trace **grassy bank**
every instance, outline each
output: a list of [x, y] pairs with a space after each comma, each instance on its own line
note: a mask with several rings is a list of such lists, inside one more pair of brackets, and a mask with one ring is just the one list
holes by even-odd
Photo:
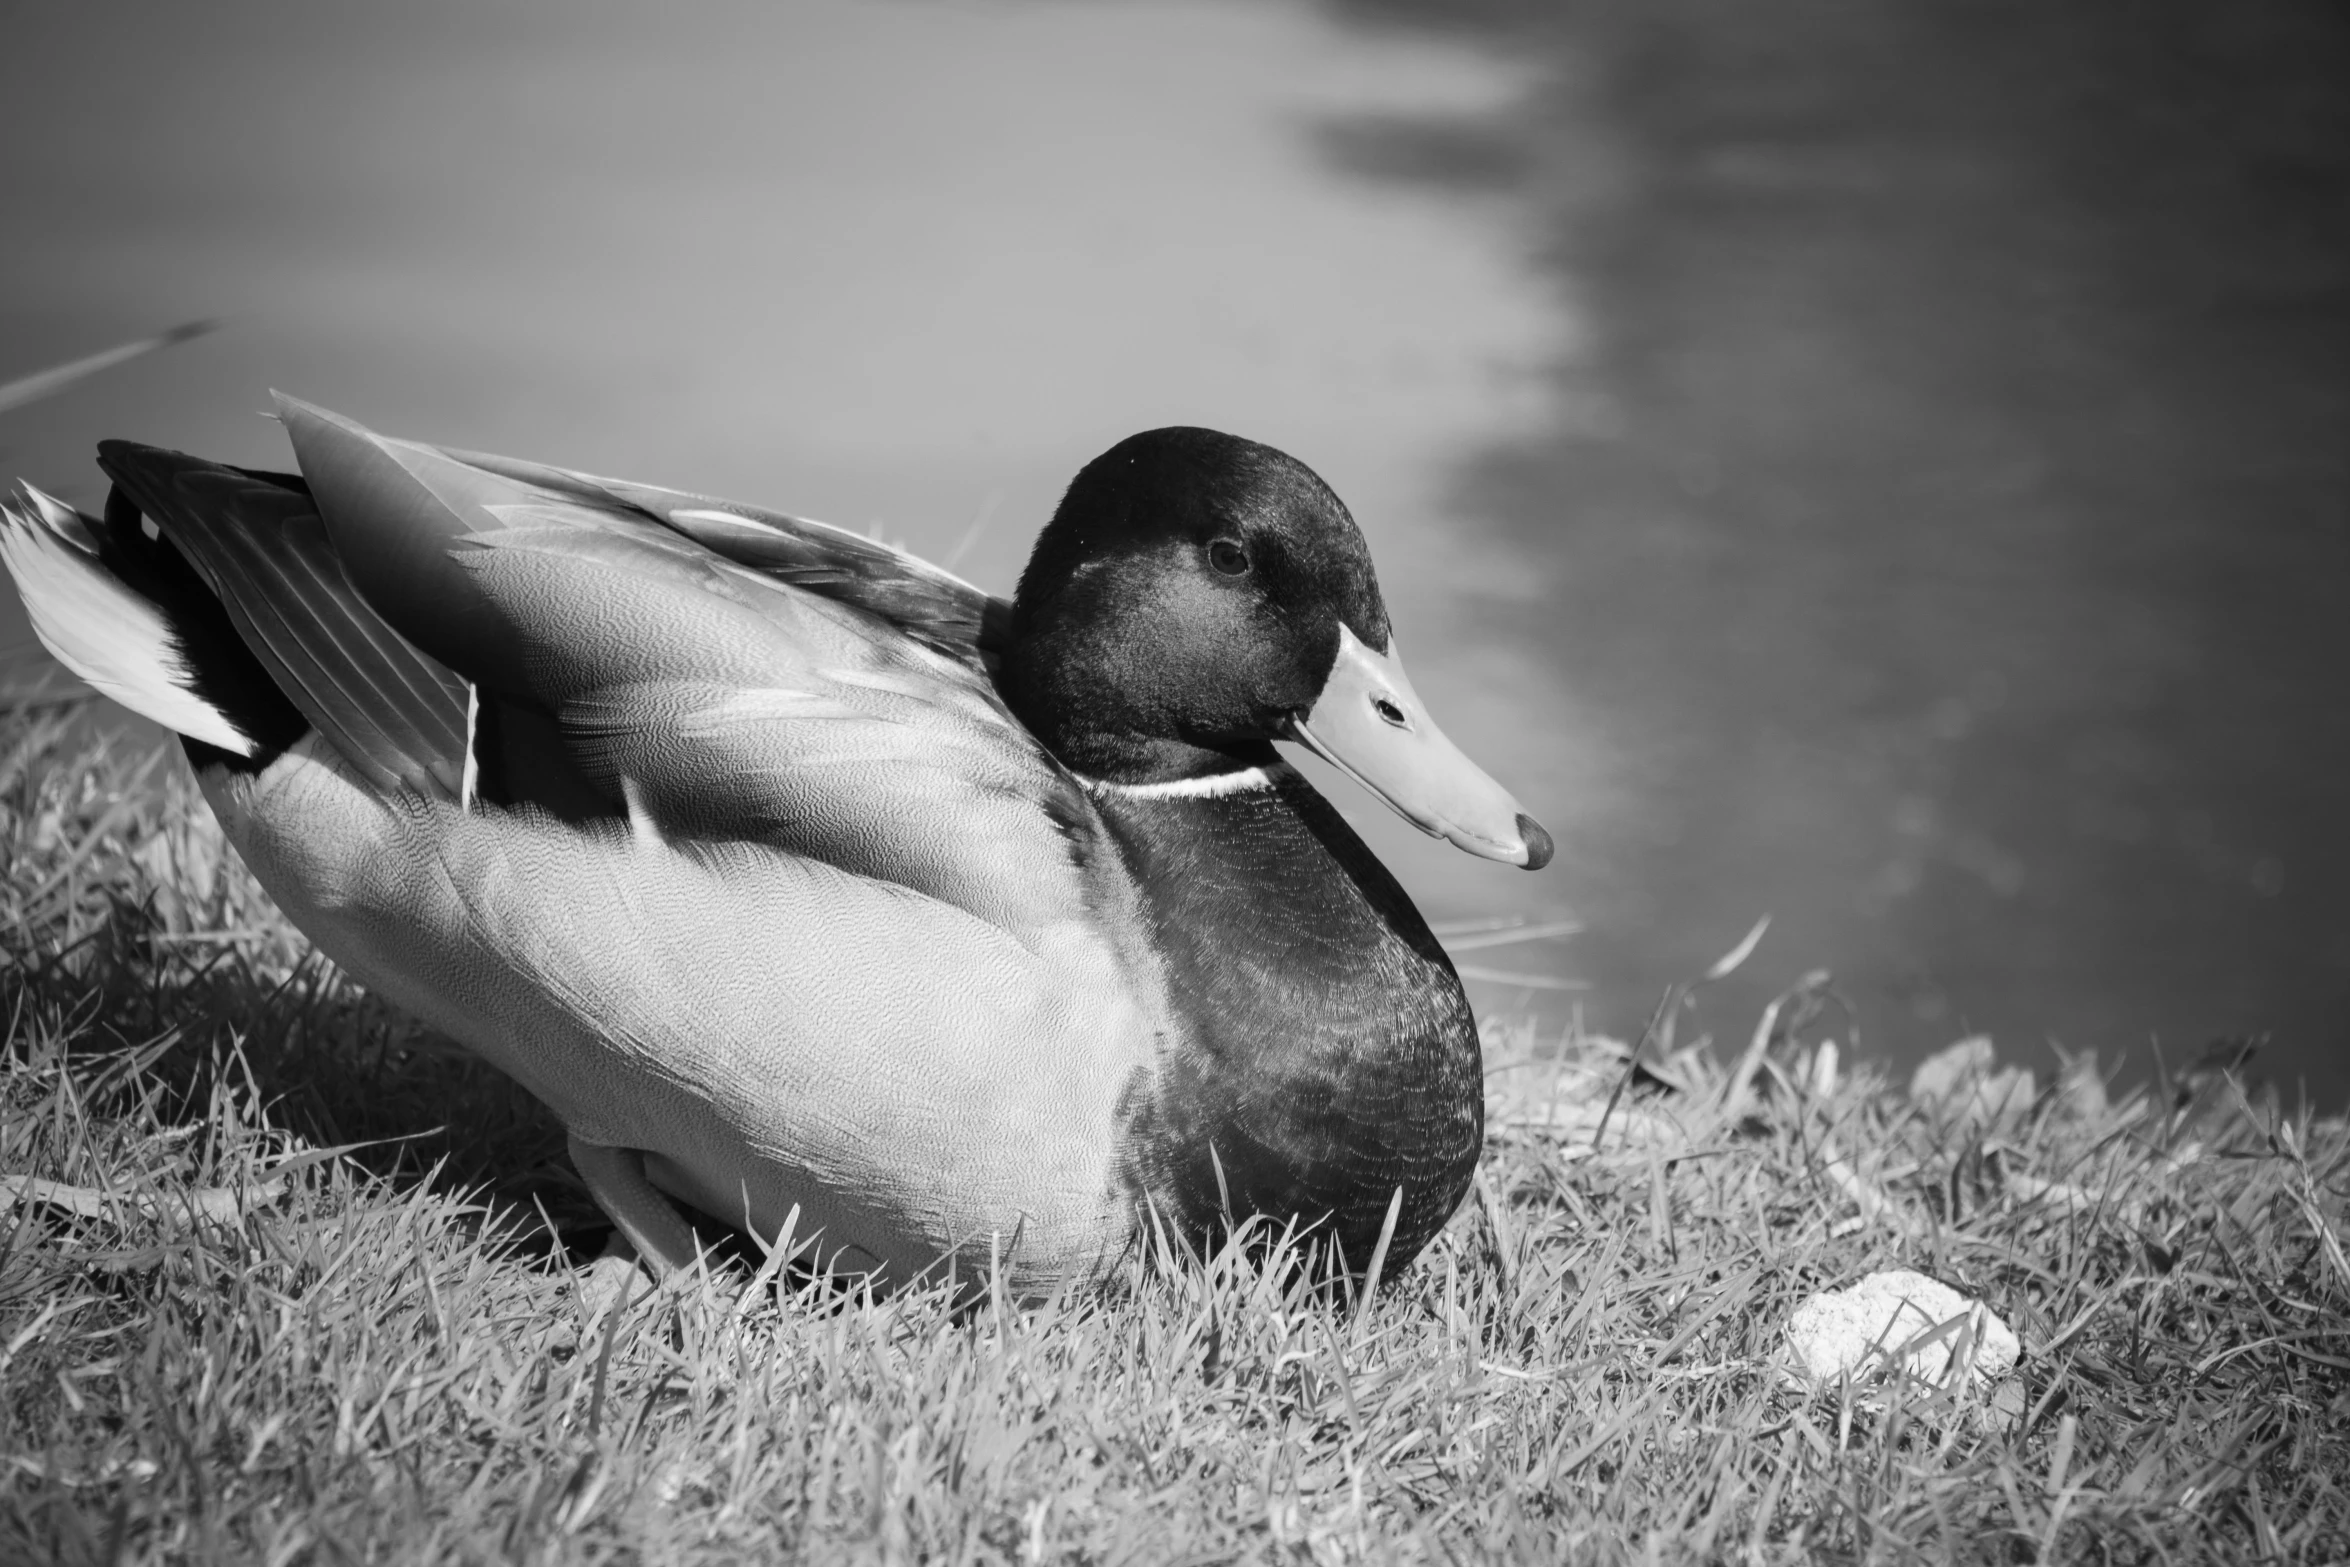
[[[27, 711], [0, 726], [0, 851], [8, 858], [0, 1165], [14, 1199], [0, 1221], [0, 1561], [889, 1560], [1737, 1560], [2326, 1559], [2350, 1550], [2350, 1272], [2342, 1256], [2345, 1133], [2246, 1097], [2220, 1072], [2114, 1103], [2082, 1072], [2028, 1104], [1919, 1106], [1817, 1051], [1843, 1021], [1806, 994], [1715, 1050], [1688, 1043], [1703, 1014], [1680, 1008], [1629, 1075], [1619, 1045], [1491, 1032], [1491, 1138], [1478, 1192], [1439, 1243], [1360, 1311], [1240, 1259], [1140, 1262], [1110, 1288], [1026, 1309], [911, 1292], [876, 1302], [764, 1271], [754, 1250], [591, 1322], [574, 1268], [602, 1239], [552, 1126], [518, 1091], [363, 995], [306, 952], [224, 851], [177, 763], [73, 743], [69, 710]], [[1803, 1297], [1884, 1267], [1917, 1268], [1988, 1302], [2024, 1341], [2020, 1373], [2004, 1388], [1802, 1387], [1784, 1372], [1784, 1322]]]

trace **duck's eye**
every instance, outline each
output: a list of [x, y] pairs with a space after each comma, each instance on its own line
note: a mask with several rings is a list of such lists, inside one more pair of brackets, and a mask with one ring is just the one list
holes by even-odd
[[1232, 576], [1244, 575], [1251, 568], [1247, 552], [1237, 542], [1227, 539], [1216, 539], [1209, 544], [1207, 552], [1210, 565], [1220, 573]]
[[1373, 696], [1372, 704], [1379, 717], [1391, 726], [1402, 728], [1409, 728], [1408, 717], [1398, 704], [1384, 696]]

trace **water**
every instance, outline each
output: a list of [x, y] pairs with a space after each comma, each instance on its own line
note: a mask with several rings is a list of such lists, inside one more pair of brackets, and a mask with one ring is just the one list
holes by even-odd
[[[0, 148], [13, 235], [0, 261], [0, 377], [190, 316], [233, 315], [222, 334], [7, 418], [0, 449], [14, 469], [89, 502], [88, 444], [119, 433], [249, 462], [283, 461], [275, 429], [249, 415], [274, 383], [392, 431], [712, 489], [884, 531], [1001, 588], [1069, 472], [1120, 435], [1161, 422], [1210, 422], [1288, 447], [1329, 476], [1370, 533], [1419, 685], [1456, 737], [1517, 789], [1560, 838], [1560, 864], [1533, 878], [1481, 865], [1352, 809], [1434, 914], [1580, 915], [1585, 934], [1496, 961], [1585, 978], [1588, 1020], [1621, 1032], [1769, 911], [1773, 932], [1707, 1015], [1733, 1030], [1797, 973], [1830, 966], [1859, 1010], [1865, 1048], [1902, 1059], [1978, 1026], [2030, 1060], [2049, 1038], [2114, 1056], [2272, 1030], [2271, 1064], [2337, 1106], [2350, 1089], [2350, 852], [2334, 806], [2350, 737], [2336, 689], [2350, 646], [2345, 450], [2343, 23], [2321, 9], [1977, 5], [1494, 4], [788, 6], [442, 9], [70, 7], [22, 23], [0, 76], [23, 121], [65, 129]], [[1530, 998], [1481, 985], [1489, 1011]]]
[[[1906, 1055], [1979, 1027], [2029, 1056], [2040, 1040], [2179, 1060], [2218, 1036], [2272, 1034], [2267, 1066], [2338, 1108], [2350, 1086], [2350, 841], [2340, 812], [2350, 721], [2339, 687], [2350, 666], [2350, 217], [2350, 25], [2323, 6], [1699, 5], [1483, 8], [1451, 30], [1552, 64], [1551, 86], [1506, 117], [1384, 129], [1385, 165], [1412, 176], [1506, 191], [1540, 215], [1543, 265], [1597, 325], [1592, 352], [1557, 369], [1566, 416], [1536, 440], [1495, 443], [1462, 480], [1481, 517], [1549, 573], [1499, 632], [1540, 644], [1600, 723], [1613, 786], [1595, 821], [1570, 824], [1595, 925], [1580, 953], [1611, 985], [1653, 991], [1765, 906], [1779, 915], [1766, 954], [1835, 968], [1874, 1038]], [[1765, 962], [1738, 999], [1749, 1005], [1786, 972]]]

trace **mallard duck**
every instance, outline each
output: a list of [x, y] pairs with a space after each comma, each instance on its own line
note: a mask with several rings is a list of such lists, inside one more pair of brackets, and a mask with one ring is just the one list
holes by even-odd
[[329, 411], [280, 398], [299, 474], [244, 470], [122, 441], [99, 448], [112, 493], [98, 518], [28, 490], [0, 527], [0, 549], [47, 648], [99, 691], [175, 730], [225, 834], [294, 923], [349, 973], [510, 1074], [561, 1117], [580, 1176], [619, 1231], [657, 1271], [696, 1257], [688, 1210], [806, 1247], [815, 1262], [901, 1281], [938, 1266], [992, 1266], [1024, 1293], [1095, 1275], [1156, 1222], [1198, 1236], [1248, 1214], [1324, 1227], [1359, 1272], [1384, 1238], [1392, 1271], [1444, 1225], [1469, 1183], [1483, 1137], [1479, 1042], [1462, 984], [1404, 890], [1272, 742], [1302, 743], [1422, 828], [1488, 860], [1539, 868], [1552, 843], [1512, 797], [1445, 740], [1407, 681], [1364, 542], [1340, 499], [1300, 461], [1258, 443], [1196, 427], [1136, 434], [1083, 467], [1038, 541], [1009, 604], [878, 541], [746, 505], [378, 436]]

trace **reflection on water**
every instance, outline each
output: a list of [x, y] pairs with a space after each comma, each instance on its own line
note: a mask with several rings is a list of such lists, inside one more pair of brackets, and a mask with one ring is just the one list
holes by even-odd
[[1876, 1049], [1916, 1050], [1970, 1026], [2112, 1052], [2266, 1028], [2330, 1102], [2350, 1088], [2350, 850], [2336, 818], [2350, 714], [2329, 696], [2350, 654], [2344, 498], [2342, 23], [2320, 9], [1993, 5], [1375, 0], [1335, 5], [712, 5], [688, 28], [656, 5], [333, 8], [253, 1], [176, 11], [89, 2], [22, 23], [0, 75], [18, 117], [75, 134], [0, 144], [13, 236], [0, 255], [0, 377], [190, 316], [236, 315], [218, 337], [7, 418], [10, 465], [88, 502], [92, 441], [120, 433], [251, 462], [282, 461], [274, 430], [247, 415], [274, 383], [396, 431], [732, 493], [886, 531], [1001, 588], [1069, 472], [1123, 433], [1162, 422], [1218, 423], [1292, 449], [1329, 476], [1366, 524], [1423, 694], [1559, 835], [1559, 866], [1535, 878], [1495, 871], [1350, 807], [1433, 914], [1581, 914], [1585, 936], [1508, 960], [1580, 972], [1594, 1021], [1622, 1031], [1768, 909], [1778, 918], [1721, 1021], [1809, 966], [1836, 968]]
[[1551, 90], [1509, 117], [1376, 130], [1372, 168], [1510, 191], [1542, 215], [1546, 259], [1597, 323], [1598, 352], [1558, 371], [1570, 416], [1541, 440], [1497, 443], [1464, 477], [1478, 514], [1542, 571], [1541, 592], [1491, 604], [1483, 624], [1547, 653], [1617, 766], [1601, 817], [1568, 824], [1594, 929], [1578, 950], [1616, 1027], [1766, 907], [1779, 917], [1743, 1003], [1811, 961], [1835, 968], [1878, 1043], [1914, 1050], [1982, 1026], [2009, 1043], [2192, 1054], [2214, 1035], [2274, 1032], [2270, 1069], [2337, 1107], [2350, 1087], [2350, 841], [2340, 801], [2350, 761], [2350, 482], [2350, 106], [2350, 22], [2322, 5], [1886, 5], [1436, 6], [1372, 0], [1351, 12], [1443, 27], [1558, 68]]

